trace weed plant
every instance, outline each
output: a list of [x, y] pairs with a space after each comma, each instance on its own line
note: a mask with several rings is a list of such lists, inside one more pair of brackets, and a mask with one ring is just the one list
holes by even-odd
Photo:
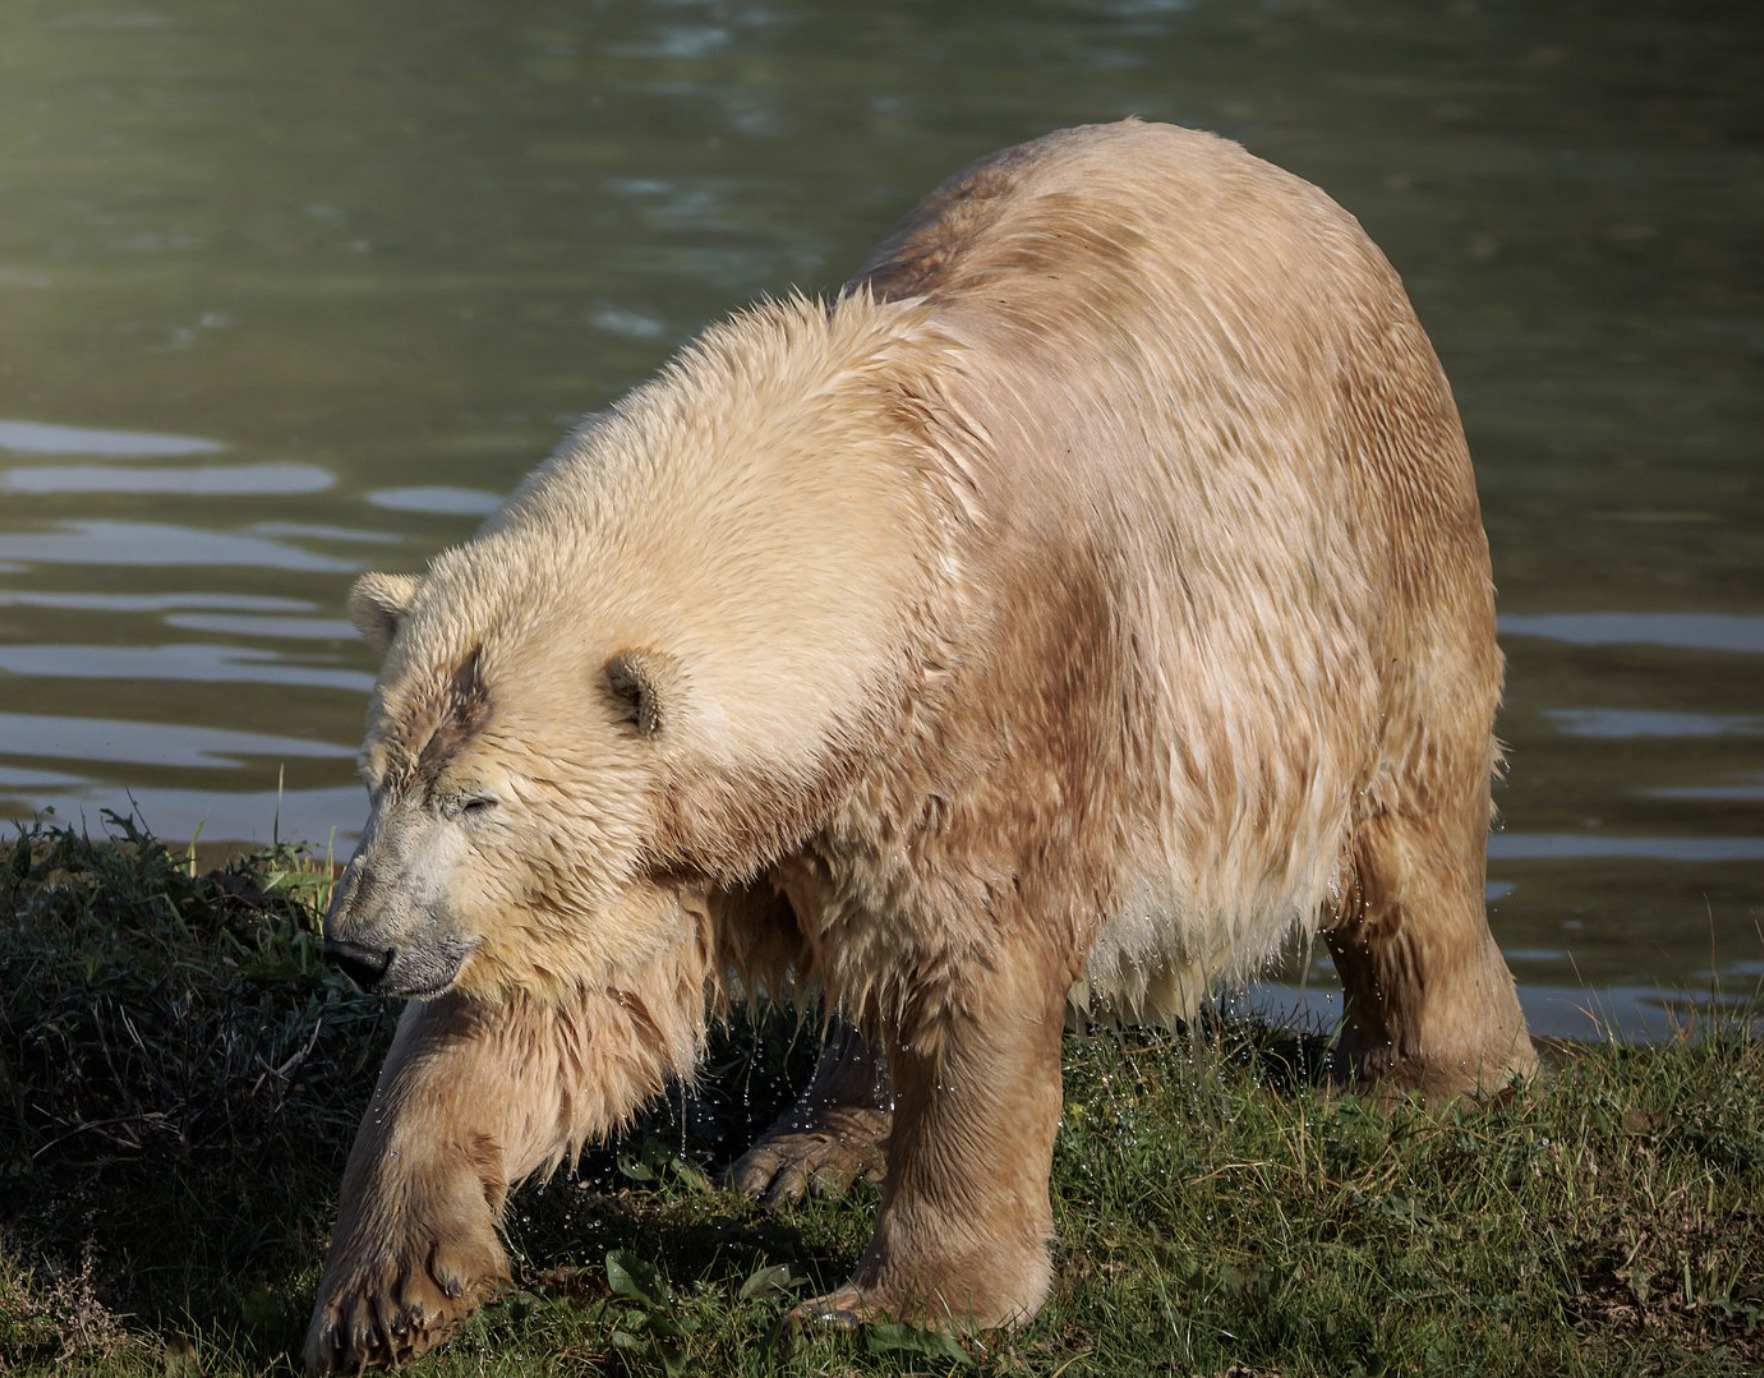
[[[851, 1334], [793, 1333], [783, 1319], [792, 1301], [842, 1282], [867, 1239], [876, 1192], [770, 1211], [718, 1189], [714, 1175], [780, 1107], [814, 1059], [814, 1025], [770, 1011], [738, 1018], [716, 1039], [701, 1077], [568, 1173], [516, 1196], [508, 1228], [519, 1260], [517, 1284], [416, 1374], [1017, 1374], [1054, 1375], [1738, 1374], [1764, 1371], [1764, 1055], [1747, 1019], [1687, 1027], [1663, 1045], [1580, 1045], [1540, 1084], [1484, 1109], [1381, 1110], [1318, 1086], [1320, 1039], [1238, 1024], [1179, 1034], [1128, 1029], [1070, 1038], [1054, 1187], [1060, 1239], [1057, 1290], [1044, 1313], [1019, 1333], [960, 1337], [887, 1324]], [[39, 825], [0, 849], [0, 1374], [291, 1373], [331, 1223], [344, 1157], [396, 1015], [322, 967], [315, 931], [330, 872], [299, 849], [281, 845], [208, 872], [120, 817], [104, 837]]]

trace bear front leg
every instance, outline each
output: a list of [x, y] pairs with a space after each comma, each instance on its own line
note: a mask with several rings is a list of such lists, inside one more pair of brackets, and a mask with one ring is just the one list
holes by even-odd
[[801, 1199], [805, 1194], [837, 1195], [859, 1180], [882, 1181], [893, 1103], [893, 1088], [886, 1061], [852, 1026], [836, 1023], [808, 1087], [728, 1171], [732, 1187], [772, 1205]]
[[306, 1369], [314, 1374], [401, 1362], [433, 1347], [473, 1314], [508, 1275], [508, 1260], [498, 1235], [506, 1195], [514, 1183], [576, 1156], [584, 1143], [607, 1133], [695, 1064], [706, 1031], [706, 945], [700, 940], [663, 953], [649, 966], [551, 1004], [522, 996], [492, 1006], [455, 993], [407, 1008], [351, 1152], [341, 1192], [338, 1226], [323, 1274], [304, 1350]]
[[1061, 1050], [1066, 985], [1063, 964], [1000, 949], [935, 1004], [915, 1012], [889, 1051], [896, 1098], [882, 1200], [873, 1237], [848, 1287], [800, 1306], [797, 1318], [853, 1325], [880, 1317], [983, 1329], [1027, 1320], [1044, 1302], [1053, 1276], [1048, 1248], [1053, 1234], [1049, 1190], [1053, 1147], [1061, 1106]]
[[394, 1363], [416, 1356], [446, 1337], [508, 1277], [508, 1260], [497, 1233], [510, 1176], [505, 1168], [499, 1107], [506, 1070], [499, 1055], [502, 1044], [485, 1013], [461, 996], [407, 1007], [350, 1153], [341, 1189], [338, 1225], [320, 1284], [303, 1356], [309, 1374]]

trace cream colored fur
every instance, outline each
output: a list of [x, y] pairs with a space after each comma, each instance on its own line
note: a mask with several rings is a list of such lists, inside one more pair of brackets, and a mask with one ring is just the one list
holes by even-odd
[[[1065, 1001], [1140, 1018], [1182, 1014], [1215, 979], [1249, 975], [1291, 934], [1325, 930], [1349, 991], [1341, 1072], [1433, 1094], [1492, 1089], [1535, 1065], [1510, 978], [1488, 932], [1481, 896], [1499, 663], [1487, 555], [1467, 453], [1446, 382], [1393, 272], [1352, 219], [1315, 189], [1210, 136], [1132, 122], [1060, 133], [969, 168], [909, 216], [835, 302], [773, 301], [718, 326], [542, 465], [483, 532], [414, 580], [369, 575], [351, 603], [356, 622], [385, 653], [362, 762], [376, 809], [326, 932], [356, 953], [390, 954], [384, 989], [450, 994], [410, 1016], [357, 1145], [307, 1354], [312, 1368], [415, 1353], [445, 1331], [504, 1267], [493, 1229], [507, 1183], [572, 1151], [692, 1063], [705, 1009], [725, 971], [780, 993], [816, 986], [891, 1073], [894, 1103], [860, 1122], [891, 1131], [878, 1232], [849, 1289], [809, 1308], [835, 1318], [894, 1313], [989, 1325], [1032, 1314], [1049, 1287], [1047, 1174], [1059, 1108], [1059, 1038]], [[637, 982], [666, 1054], [635, 1062], [615, 993]], [[471, 1259], [424, 1292], [411, 1261], [463, 1235]], [[805, 1160], [813, 1132], [745, 1171], [753, 1190]], [[389, 1160], [391, 1139], [427, 1146]]]

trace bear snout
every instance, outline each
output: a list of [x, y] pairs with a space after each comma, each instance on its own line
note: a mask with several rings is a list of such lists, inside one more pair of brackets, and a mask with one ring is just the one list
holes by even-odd
[[391, 883], [358, 853], [342, 875], [323, 925], [324, 955], [364, 992], [384, 996], [421, 998], [439, 994], [454, 983], [477, 943], [459, 933], [450, 915], [434, 912], [411, 894], [406, 884]]
[[352, 942], [328, 938], [324, 944], [324, 956], [335, 965], [359, 988], [365, 992], [372, 992], [391, 966], [394, 953], [392, 949], [374, 950]]
[[426, 998], [440, 994], [453, 985], [476, 944], [444, 935], [431, 942], [412, 942], [400, 947], [384, 948], [369, 946], [345, 939], [327, 938], [324, 944], [324, 956], [346, 974], [365, 993], [406, 998]]

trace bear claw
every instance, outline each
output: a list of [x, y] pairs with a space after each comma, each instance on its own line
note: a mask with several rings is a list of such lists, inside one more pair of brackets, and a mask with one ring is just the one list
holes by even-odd
[[842, 1331], [856, 1330], [874, 1318], [874, 1309], [865, 1304], [861, 1296], [855, 1289], [847, 1288], [835, 1293], [810, 1299], [793, 1308], [786, 1317], [787, 1322], [793, 1329], [802, 1330], [812, 1325]]
[[730, 1187], [771, 1206], [793, 1203], [808, 1196], [825, 1198], [841, 1195], [857, 1181], [881, 1182], [885, 1165], [885, 1145], [892, 1113], [873, 1106], [821, 1106], [807, 1119], [792, 1115], [769, 1131], [729, 1168], [725, 1180]]
[[364, 1272], [331, 1289], [317, 1310], [303, 1354], [306, 1372], [316, 1375], [394, 1366], [422, 1355], [445, 1341], [467, 1321], [506, 1277], [506, 1269], [497, 1255], [486, 1255], [483, 1275], [468, 1283], [457, 1269], [439, 1267], [433, 1258], [429, 1270], [403, 1274], [389, 1265], [380, 1275], [389, 1281], [379, 1281]]

